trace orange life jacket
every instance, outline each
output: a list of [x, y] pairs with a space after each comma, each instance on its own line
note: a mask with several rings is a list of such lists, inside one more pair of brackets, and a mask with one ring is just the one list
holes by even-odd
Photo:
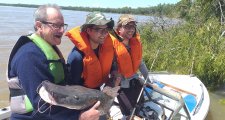
[[100, 45], [99, 52], [98, 51], [99, 59], [96, 55], [91, 47], [91, 46], [87, 37], [87, 33], [85, 32], [80, 32], [80, 27], [76, 27], [67, 32], [66, 34], [79, 50], [80, 50], [84, 53], [83, 64], [83, 71], [82, 75], [84, 80], [84, 86], [88, 87], [89, 88], [96, 88], [98, 87], [108, 80], [108, 75], [109, 75], [112, 64], [112, 62], [114, 54], [112, 41], [109, 35], [107, 37], [103, 44]]
[[110, 35], [112, 39], [115, 52], [117, 60], [118, 66], [118, 72], [122, 74], [125, 78], [129, 78], [130, 77], [136, 73], [140, 65], [142, 58], [142, 46], [140, 40], [140, 35], [138, 34], [134, 37], [129, 40], [129, 44], [131, 48], [130, 54], [123, 43], [118, 41], [114, 36], [110, 34]]

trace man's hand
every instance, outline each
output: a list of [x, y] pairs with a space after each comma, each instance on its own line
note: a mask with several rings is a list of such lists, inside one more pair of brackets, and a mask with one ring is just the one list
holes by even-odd
[[97, 110], [98, 106], [99, 108], [100, 102], [99, 100], [93, 107], [88, 110], [81, 113], [79, 119], [80, 120], [99, 120], [100, 114], [101, 113]]

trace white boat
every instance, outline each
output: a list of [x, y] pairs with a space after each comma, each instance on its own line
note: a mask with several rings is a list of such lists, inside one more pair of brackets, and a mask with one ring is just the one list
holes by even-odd
[[10, 115], [11, 115], [11, 111], [9, 105], [8, 107], [2, 108], [0, 110], [0, 120], [5, 120], [9, 119]]
[[[210, 101], [208, 92], [206, 88], [202, 82], [195, 76], [191, 75], [182, 75], [159, 73], [161, 74], [153, 73], [148, 74], [153, 81], [157, 82], [144, 89], [145, 101], [142, 108], [142, 111], [139, 112], [139, 116], [146, 120], [180, 120], [204, 120], [207, 115], [209, 109]], [[111, 119], [116, 120], [125, 118], [120, 111], [119, 106], [113, 105], [110, 110]], [[11, 112], [9, 107], [0, 110], [0, 119], [6, 119], [10, 117]]]
[[[143, 119], [148, 120], [204, 120], [207, 115], [209, 110], [210, 100], [208, 92], [206, 88], [202, 82], [196, 76], [190, 75], [181, 75], [162, 73], [149, 73], [150, 79], [156, 82], [152, 85], [148, 85], [151, 87], [144, 87], [143, 92], [145, 97], [145, 101], [140, 112], [138, 116]], [[121, 114], [119, 107], [114, 104], [110, 110], [110, 115], [113, 120], [124, 119], [126, 118]]]

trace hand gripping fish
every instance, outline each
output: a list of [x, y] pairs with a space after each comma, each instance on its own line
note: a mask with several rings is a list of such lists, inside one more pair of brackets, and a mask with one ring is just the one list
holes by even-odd
[[69, 86], [63, 86], [57, 85], [47, 81], [43, 81], [42, 83], [42, 87], [40, 88], [38, 92], [43, 100], [53, 105], [55, 105], [65, 107], [71, 109], [81, 110], [86, 109], [92, 106], [98, 101], [100, 101], [100, 106], [98, 107], [98, 111], [99, 109], [101, 115], [106, 114], [109, 110], [112, 105], [113, 102], [115, 97], [118, 95], [119, 86], [117, 87], [112, 88], [110, 87], [105, 87], [102, 91], [94, 89], [92, 89], [77, 85]]

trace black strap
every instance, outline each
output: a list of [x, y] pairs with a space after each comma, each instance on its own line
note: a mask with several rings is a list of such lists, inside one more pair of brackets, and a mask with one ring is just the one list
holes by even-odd
[[118, 39], [121, 43], [123, 40], [123, 38], [118, 35], [115, 31], [116, 30], [112, 29], [109, 31], [111, 35], [113, 35], [116, 39], [117, 37], [117, 41]]
[[10, 93], [10, 97], [12, 97], [16, 96], [25, 95], [25, 92], [21, 89], [13, 89], [11, 88], [9, 89]]

